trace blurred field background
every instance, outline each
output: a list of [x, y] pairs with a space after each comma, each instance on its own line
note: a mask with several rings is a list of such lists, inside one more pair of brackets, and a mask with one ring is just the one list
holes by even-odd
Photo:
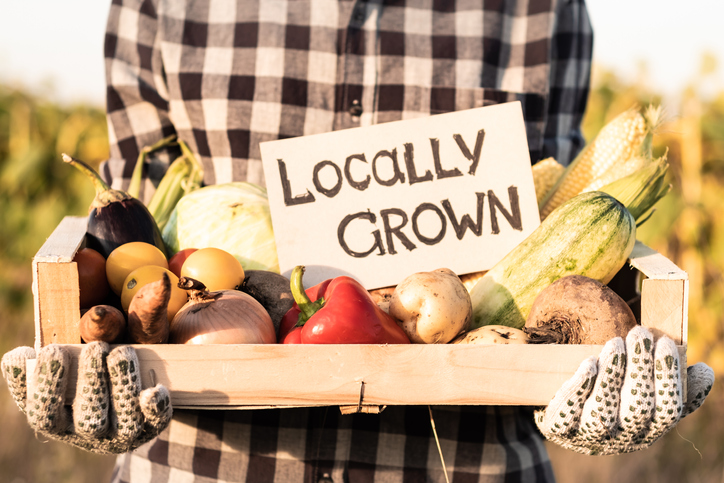
[[[724, 281], [722, 277], [724, 258], [724, 88], [718, 91], [703, 87], [719, 68], [713, 55], [703, 55], [699, 72], [675, 100], [666, 99], [668, 117], [655, 139], [655, 155], [667, 150], [672, 173], [673, 192], [659, 204], [656, 214], [640, 228], [638, 238], [670, 258], [690, 275], [689, 330], [689, 363], [706, 361], [719, 376], [706, 405], [647, 451], [616, 457], [587, 457], [552, 446], [548, 446], [560, 482], [724, 482]], [[31, 278], [31, 258], [64, 215], [85, 215], [93, 194], [91, 186], [75, 170], [63, 164], [59, 154], [64, 151], [97, 166], [108, 154], [105, 118], [101, 107], [84, 105], [59, 105], [21, 90], [0, 86], [0, 297], [0, 354], [20, 345], [33, 345], [34, 335]], [[109, 480], [114, 458], [97, 456], [34, 436], [4, 387], [0, 392], [0, 483], [100, 482]], [[596, 70], [584, 130], [590, 140], [608, 120], [633, 105], [662, 104], [664, 98], [635, 81], [621, 81], [613, 72]]]

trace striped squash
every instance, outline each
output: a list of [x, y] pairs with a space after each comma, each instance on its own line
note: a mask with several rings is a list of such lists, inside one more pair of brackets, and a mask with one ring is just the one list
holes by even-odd
[[580, 194], [566, 202], [555, 210], [522, 242], [510, 252], [480, 279], [471, 290], [473, 310], [473, 322], [470, 329], [493, 324], [519, 328], [523, 327], [534, 300], [540, 291], [553, 282], [566, 275], [578, 274], [608, 283], [626, 262], [633, 248], [636, 237], [636, 225], [633, 216], [620, 202], [606, 193], [595, 191]]

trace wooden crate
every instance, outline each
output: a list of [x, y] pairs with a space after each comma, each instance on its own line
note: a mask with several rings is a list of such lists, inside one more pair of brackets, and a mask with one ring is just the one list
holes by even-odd
[[[446, 404], [505, 405], [542, 405], [547, 403], [564, 381], [570, 377], [584, 358], [599, 353], [601, 346], [582, 345], [255, 345], [137, 345], [144, 388], [159, 382], [169, 387], [175, 407], [233, 408], [338, 405], [354, 410], [369, 410], [386, 405]], [[53, 343], [66, 344], [76, 358], [81, 348], [77, 322], [80, 316], [78, 278], [73, 256], [85, 241], [86, 218], [66, 217], [33, 259], [33, 289], [35, 305], [36, 348]], [[624, 271], [632, 271], [640, 279], [640, 322], [659, 336], [665, 334], [677, 343], [682, 359], [682, 370], [685, 374], [686, 358], [688, 275], [662, 255], [638, 242]], [[69, 396], [76, 385], [71, 380]]]

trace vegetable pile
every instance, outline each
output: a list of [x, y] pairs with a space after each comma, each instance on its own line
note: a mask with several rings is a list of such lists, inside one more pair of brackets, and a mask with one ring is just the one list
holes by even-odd
[[[601, 344], [616, 336], [623, 336], [638, 323], [628, 304], [605, 285], [622, 269], [634, 246], [637, 225], [645, 221], [653, 206], [668, 192], [666, 158], [652, 158], [650, 143], [660, 112], [652, 108], [641, 114], [634, 109], [613, 120], [567, 169], [550, 157], [532, 168], [542, 220], [538, 228], [486, 273], [457, 274], [447, 268], [411, 274], [394, 286], [368, 291], [352, 277], [337, 277], [308, 288], [303, 287], [304, 266], [295, 267], [289, 280], [280, 274], [265, 189], [247, 182], [201, 187], [202, 170], [185, 144], [171, 137], [143, 151], [140, 159], [158, 146], [178, 142], [183, 155], [170, 168], [154, 195], [151, 212], [133, 194], [111, 189], [84, 162], [64, 156], [65, 161], [84, 171], [96, 186], [97, 196], [90, 208], [87, 245], [74, 257], [78, 267], [82, 315], [78, 325], [84, 342], [102, 340], [110, 343], [259, 344], [275, 343], [300, 344], [525, 344], [530, 343]], [[129, 190], [136, 194], [139, 182], [133, 181]], [[137, 166], [134, 177], [143, 170]]]

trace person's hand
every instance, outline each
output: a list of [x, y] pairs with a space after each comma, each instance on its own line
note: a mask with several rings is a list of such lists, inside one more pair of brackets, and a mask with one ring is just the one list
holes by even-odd
[[687, 395], [684, 401], [680, 378], [679, 355], [676, 345], [670, 338], [662, 337], [655, 342], [651, 332], [643, 327], [639, 326], [630, 331], [624, 344], [622, 337], [610, 340], [604, 347], [598, 357], [593, 356], [582, 363], [573, 377], [562, 386], [547, 407], [534, 413], [536, 424], [547, 439], [573, 451], [593, 455], [621, 454], [647, 448], [676, 425], [680, 419], [691, 413], [702, 405], [714, 382], [714, 372], [705, 364], [699, 363], [687, 368]]
[[[37, 363], [33, 374], [26, 374], [26, 360], [36, 358], [35, 350], [29, 347], [19, 347], [5, 354], [2, 359], [1, 369], [16, 404], [25, 414], [32, 429], [48, 438], [61, 441], [95, 453], [106, 454], [118, 454], [128, 452], [156, 437], [170, 422], [172, 411], [168, 390], [162, 384], [141, 391], [141, 378], [136, 351], [131, 346], [118, 346], [109, 352], [110, 346], [102, 341], [85, 344], [79, 357], [76, 395], [72, 407], [66, 406], [64, 397], [69, 377], [70, 359], [68, 352], [58, 345], [48, 345], [37, 352]], [[28, 378], [34, 381], [34, 393], [26, 396]]]

